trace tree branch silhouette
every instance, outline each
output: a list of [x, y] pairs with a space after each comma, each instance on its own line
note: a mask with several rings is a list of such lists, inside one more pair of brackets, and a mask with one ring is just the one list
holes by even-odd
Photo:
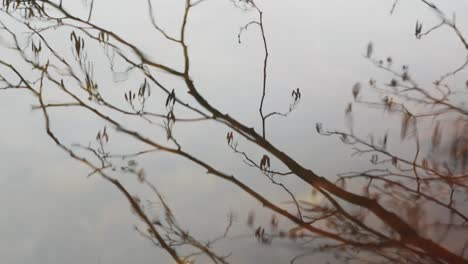
[[[381, 87], [372, 79], [369, 84], [380, 96], [378, 101], [360, 99], [362, 84], [353, 86], [353, 94], [356, 104], [381, 108], [388, 112], [402, 116], [401, 139], [412, 137], [415, 142], [415, 155], [408, 158], [387, 149], [388, 135], [384, 135], [380, 142], [363, 140], [352, 132], [324, 131], [321, 125], [317, 126], [318, 133], [329, 136], [337, 135], [347, 144], [356, 146], [356, 155], [371, 155], [371, 163], [381, 169], [343, 174], [337, 182], [333, 182], [300, 163], [266, 137], [266, 120], [274, 115], [287, 116], [296, 106], [302, 97], [299, 88], [292, 92], [293, 101], [288, 112], [264, 112], [267, 89], [269, 50], [265, 31], [264, 14], [255, 1], [249, 0], [240, 1], [243, 9], [253, 9], [259, 17], [242, 28], [240, 33], [253, 25], [259, 26], [265, 55], [263, 62], [262, 94], [258, 110], [261, 118], [260, 132], [255, 131], [255, 125], [242, 123], [231, 114], [225, 113], [204, 97], [191, 74], [191, 64], [187, 31], [192, 10], [201, 7], [202, 1], [186, 0], [178, 37], [172, 37], [158, 25], [151, 0], [148, 0], [149, 15], [153, 27], [166, 39], [182, 50], [183, 62], [182, 70], [156, 62], [129, 40], [92, 22], [93, 0], [87, 18], [76, 17], [62, 3], [46, 0], [13, 1], [5, 0], [2, 5], [2, 15], [26, 31], [27, 45], [22, 45], [19, 39], [22, 33], [2, 22], [1, 33], [13, 42], [11, 47], [27, 67], [0, 57], [0, 63], [7, 72], [1, 73], [2, 90], [11, 89], [28, 90], [38, 102], [32, 109], [42, 110], [47, 134], [66, 153], [92, 170], [91, 175], [99, 175], [120, 191], [149, 231], [136, 230], [143, 236], [162, 248], [178, 263], [186, 263], [199, 254], [205, 255], [214, 263], [227, 263], [227, 258], [214, 252], [209, 243], [203, 243], [188, 235], [177, 223], [169, 207], [157, 189], [132, 164], [117, 171], [113, 157], [127, 158], [159, 152], [176, 155], [204, 169], [209, 174], [229, 182], [270, 210], [286, 219], [293, 225], [287, 232], [277, 228], [276, 216], [271, 219], [272, 232], [268, 233], [262, 226], [254, 228], [253, 221], [249, 221], [259, 242], [268, 243], [277, 238], [302, 239], [306, 242], [324, 240], [324, 244], [315, 248], [307, 246], [305, 253], [294, 258], [291, 262], [318, 252], [334, 252], [345, 260], [365, 261], [354, 252], [361, 251], [385, 261], [403, 260], [409, 263], [468, 263], [465, 254], [466, 244], [460, 255], [445, 246], [442, 240], [423, 233], [423, 229], [444, 227], [446, 235], [449, 226], [463, 227], [468, 219], [456, 202], [456, 193], [467, 189], [468, 140], [466, 136], [468, 110], [454, 98], [452, 90], [444, 81], [464, 69], [467, 63], [444, 75], [434, 83], [435, 89], [430, 91], [414, 81], [407, 66], [403, 66], [401, 71], [393, 68], [393, 60], [389, 57], [385, 61], [374, 59], [372, 45], [368, 46], [366, 57], [375, 66], [391, 75], [391, 81]], [[273, 184], [281, 187], [291, 198], [295, 213], [276, 204], [231, 174], [219, 169], [186, 150], [173, 133], [178, 122], [208, 122], [218, 123], [228, 130], [228, 147], [242, 157], [246, 163], [268, 178]], [[64, 143], [52, 129], [51, 109], [66, 109], [71, 107], [80, 108], [100, 119], [107, 126], [96, 135], [97, 147]], [[438, 164], [425, 158], [421, 144], [419, 120], [438, 117], [455, 114], [456, 136], [452, 138], [450, 157], [461, 165]], [[127, 65], [127, 72], [137, 72], [142, 81], [123, 94], [124, 106], [106, 97], [98, 77], [94, 75], [93, 58], [87, 51], [90, 45], [99, 45], [108, 59], [110, 70], [115, 73], [115, 59]], [[140, 203], [112, 174], [132, 173], [156, 194], [166, 216], [166, 225], [153, 223], [143, 209]], [[146, 149], [126, 154], [108, 153], [104, 147], [110, 142], [107, 127], [113, 131], [144, 144]], [[299, 180], [312, 189], [314, 195], [323, 195], [325, 202], [317, 206], [300, 200], [276, 176]], [[449, 223], [430, 223], [423, 225], [415, 221], [425, 212], [420, 199], [438, 205], [455, 216]], [[424, 32], [418, 22], [416, 37], [426, 36], [444, 24], [452, 29], [461, 43], [468, 48], [464, 37], [454, 20], [449, 20], [441, 10], [433, 4], [423, 0], [441, 19], [441, 25]], [[147, 136], [137, 127], [132, 127], [121, 121], [120, 116], [126, 116], [161, 129], [166, 136], [166, 142]], [[64, 54], [47, 39], [46, 32], [58, 27], [66, 31], [70, 49], [68, 54]], [[263, 152], [260, 162], [236, 147], [240, 140], [257, 147]], [[160, 102], [166, 112], [152, 112], [149, 101], [155, 88], [167, 97]], [[166, 87], [153, 72], [154, 70], [177, 78], [185, 87]], [[368, 181], [362, 194], [345, 187], [345, 181], [362, 178]], [[63, 102], [49, 102], [45, 89], [55, 89], [64, 95]], [[436, 189], [432, 184], [442, 185], [449, 189], [448, 201], [434, 195]], [[440, 126], [435, 125], [432, 140], [433, 152], [440, 144]], [[184, 257], [177, 248], [190, 246], [198, 251]], [[408, 209], [405, 216], [389, 208], [388, 203]], [[197, 106], [192, 106], [178, 95], [186, 93]], [[183, 108], [188, 117], [179, 118], [178, 108]], [[345, 114], [352, 114], [353, 108], [350, 103]], [[423, 111], [418, 111], [413, 105], [423, 106]], [[82, 156], [76, 149], [87, 150]], [[358, 208], [358, 214], [351, 208]]]

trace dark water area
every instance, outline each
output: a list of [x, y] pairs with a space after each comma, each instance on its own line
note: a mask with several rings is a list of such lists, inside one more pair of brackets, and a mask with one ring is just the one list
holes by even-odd
[[0, 262], [14, 264], [53, 263], [468, 263], [468, 18], [463, 16], [468, 4], [464, 1], [313, 1], [189, 0], [107, 1], [103, 0], [63, 1], [4, 1], [0, 9], [0, 202]]

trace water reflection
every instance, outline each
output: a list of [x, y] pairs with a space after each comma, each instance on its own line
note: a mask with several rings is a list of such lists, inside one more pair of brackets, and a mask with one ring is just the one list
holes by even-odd
[[[238, 35], [238, 42], [245, 45], [244, 36], [258, 30], [261, 49], [261, 81], [255, 101], [256, 126], [222, 110], [217, 102], [209, 99], [196, 78], [188, 34], [192, 14], [209, 1], [185, 1], [176, 31], [169, 31], [160, 25], [151, 1], [146, 2], [152, 27], [179, 52], [180, 65], [162, 63], [130, 39], [94, 23], [94, 1], [89, 2], [84, 15], [75, 15], [66, 3], [50, 1], [3, 1], [1, 22], [5, 51], [0, 59], [2, 90], [25, 90], [35, 98], [33, 110], [42, 114], [47, 135], [66, 154], [90, 170], [88, 178], [100, 178], [121, 194], [139, 221], [135, 226], [136, 234], [148, 241], [176, 263], [226, 263], [240, 261], [231, 258], [236, 242], [247, 240], [256, 242], [255, 251], [262, 252], [264, 246], [288, 248], [291, 263], [318, 260], [347, 263], [466, 263], [466, 201], [467, 189], [468, 130], [465, 87], [447, 81], [466, 69], [466, 62], [429, 84], [420, 84], [410, 68], [388, 56], [382, 56], [372, 42], [368, 44], [363, 57], [375, 68], [384, 72], [387, 79], [372, 79], [366, 84], [357, 83], [349, 89], [350, 102], [344, 109], [346, 130], [332, 130], [319, 123], [315, 129], [323, 136], [338, 136], [345, 145], [351, 145], [360, 166], [355, 170], [340, 174], [337, 180], [324, 176], [274, 143], [274, 121], [290, 116], [304, 101], [304, 88], [290, 87], [285, 94], [290, 96], [282, 112], [266, 107], [273, 86], [270, 82], [270, 50], [262, 6], [251, 0], [233, 1], [235, 8], [253, 13], [253, 19], [242, 26]], [[229, 184], [229, 191], [203, 198], [199, 208], [184, 208], [182, 215], [192, 214], [193, 221], [187, 221], [172, 209], [170, 195], [178, 201], [188, 201], [205, 191], [194, 188], [206, 183], [194, 176], [192, 167], [182, 172], [194, 181], [185, 192], [170, 193], [173, 186], [153, 183], [185, 166], [191, 166]], [[226, 217], [217, 220], [209, 216], [209, 209], [224, 206], [222, 196], [237, 197], [233, 192], [239, 192], [260, 204], [264, 209], [235, 211], [224, 207]], [[455, 40], [467, 47], [465, 39], [457, 24], [434, 4], [421, 1], [440, 17], [440, 25], [429, 29], [417, 21], [415, 36], [420, 40], [442, 26], [449, 28]], [[381, 114], [388, 121], [382, 129], [360, 125], [359, 109]], [[149, 168], [148, 163], [166, 155], [179, 157], [177, 161]], [[281, 262], [273, 257], [259, 254], [246, 262]], [[90, 120], [98, 120], [93, 128], [82, 126]], [[192, 142], [196, 136], [203, 136], [203, 142]], [[211, 148], [218, 154], [206, 157]], [[204, 232], [212, 227], [218, 232]], [[68, 116], [61, 121], [57, 114]], [[196, 225], [207, 225], [198, 231]]]

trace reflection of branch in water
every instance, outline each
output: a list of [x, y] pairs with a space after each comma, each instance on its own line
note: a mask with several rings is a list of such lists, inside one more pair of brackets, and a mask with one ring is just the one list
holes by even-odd
[[[134, 211], [142, 220], [148, 228], [148, 233], [145, 237], [150, 239], [159, 246], [165, 249], [174, 259], [178, 263], [191, 263], [187, 261], [192, 255], [183, 258], [183, 260], [174, 248], [186, 245], [190, 245], [200, 250], [212, 259], [214, 263], [226, 263], [223, 257], [218, 256], [209, 249], [210, 243], [203, 244], [199, 242], [178, 226], [171, 211], [154, 185], [149, 182], [138, 173], [139, 179], [153, 190], [162, 204], [166, 215], [166, 220], [169, 226], [165, 226], [160, 222], [155, 223], [151, 221], [140, 204], [141, 202], [138, 197], [133, 197], [120, 182], [104, 173], [107, 168], [105, 158], [100, 157], [102, 166], [101, 168], [96, 167], [86, 159], [78, 157], [75, 153], [60, 142], [51, 130], [50, 125], [50, 120], [46, 109], [43, 104], [42, 96], [39, 96], [46, 122], [46, 129], [48, 134], [59, 146], [70, 154], [74, 158], [84, 163], [92, 168], [106, 180], [113, 184], [120, 191], [121, 191], [130, 203]], [[155, 226], [163, 230], [167, 233], [170, 233], [179, 237], [180, 241], [173, 240], [167, 234], [164, 239]], [[86, 148], [96, 155], [98, 155], [98, 151], [88, 148]]]
[[[284, 215], [299, 224], [303, 225], [304, 228], [312, 232], [318, 233], [324, 236], [342, 240], [339, 236], [321, 230], [310, 226], [271, 203], [231, 176], [229, 176], [218, 171], [208, 165], [184, 152], [176, 149], [171, 149], [154, 143], [138, 134], [137, 132], [133, 132], [119, 126], [117, 122], [99, 112], [97, 109], [92, 108], [70, 92], [66, 86], [62, 86], [49, 75], [45, 74], [52, 81], [76, 100], [77, 100], [80, 106], [91, 111], [112, 124], [117, 125], [117, 130], [126, 133], [155, 147], [161, 151], [165, 151], [184, 156], [185, 157], [201, 165], [207, 169], [209, 173], [219, 176], [236, 184], [252, 195], [266, 206], [271, 208], [277, 212]], [[89, 166], [93, 168], [93, 174], [97, 173], [100, 174], [119, 188], [123, 188], [120, 183], [105, 175], [103, 175], [103, 170], [109, 167], [96, 167], [85, 159], [79, 157], [73, 152], [60, 143], [55, 136], [49, 131], [50, 135], [54, 140], [58, 144], [68, 152], [75, 158], [85, 163]], [[43, 110], [47, 112], [44, 102], [40, 101]], [[96, 151], [92, 151], [97, 156], [99, 156]], [[140, 210], [134, 208], [137, 212]], [[32, 87], [29, 88], [34, 91]], [[47, 122], [49, 122], [47, 116]]]
[[[407, 66], [403, 66], [401, 71], [394, 69], [392, 59], [381, 60], [373, 58], [373, 45], [369, 44], [366, 57], [378, 68], [383, 70], [391, 75], [391, 81], [381, 87], [373, 78], [368, 83], [378, 99], [362, 100], [362, 84], [356, 84], [353, 88], [352, 92], [356, 105], [381, 108], [387, 113], [402, 117], [401, 130], [401, 140], [413, 140], [415, 153], [413, 158], [394, 150], [388, 150], [388, 142], [394, 139], [388, 131], [378, 139], [372, 134], [368, 140], [361, 138], [353, 132], [325, 131], [319, 123], [316, 130], [323, 135], [337, 135], [346, 144], [355, 146], [353, 156], [370, 157], [370, 162], [377, 168], [341, 174], [337, 184], [354, 183], [360, 179], [364, 186], [362, 194], [395, 208], [405, 208], [406, 214], [402, 213], [402, 217], [416, 230], [422, 234], [433, 237], [434, 241], [441, 244], [454, 244], [450, 237], [460, 230], [466, 229], [468, 218], [463, 207], [463, 195], [468, 193], [468, 140], [466, 132], [468, 127], [467, 119], [468, 113], [464, 100], [458, 96], [466, 93], [463, 86], [458, 90], [445, 82], [449, 77], [453, 77], [466, 68], [466, 62], [433, 82], [433, 87], [423, 87], [413, 79]], [[463, 45], [467, 47], [464, 38], [453, 21], [449, 20], [439, 8], [426, 1], [422, 1], [433, 9], [441, 18], [441, 24], [423, 33], [420, 24], [417, 37], [428, 35], [434, 30], [444, 25], [451, 27], [456, 33]], [[459, 256], [465, 257], [466, 240], [461, 239], [457, 246], [461, 248]], [[442, 208], [445, 213], [437, 214], [435, 208]]]
[[[204, 254], [208, 256], [214, 263], [227, 263], [226, 260], [227, 256], [218, 256], [212, 251], [210, 247], [217, 240], [206, 242], [199, 242], [189, 234], [189, 232], [182, 229], [177, 222], [174, 215], [166, 202], [155, 186], [145, 179], [140, 177], [140, 180], [150, 188], [154, 192], [157, 197], [163, 208], [164, 213], [166, 222], [165, 224], [158, 220], [154, 223], [164, 230], [166, 233], [166, 238], [173, 247], [181, 247], [185, 245], [189, 245], [194, 248], [198, 249], [201, 252], [195, 252], [190, 254], [184, 259], [184, 263], [189, 262], [190, 264], [190, 258], [194, 256]], [[222, 237], [226, 237], [232, 224], [232, 219], [229, 219], [227, 227]], [[151, 235], [147, 235], [145, 236], [151, 238]], [[143, 232], [139, 230], [140, 233], [144, 233]], [[174, 239], [173, 237], [177, 237]]]
[[[319, 246], [309, 246], [304, 256], [315, 252], [332, 251], [348, 259], [360, 259], [352, 251], [360, 250], [384, 260], [403, 260], [416, 263], [467, 263], [464, 257], [446, 249], [444, 245], [422, 235], [409, 219], [397, 215], [375, 196], [370, 195], [371, 187], [395, 201], [412, 200], [399, 192], [393, 193], [375, 186], [370, 179], [363, 194], [355, 193], [318, 175], [300, 164], [286, 153], [273, 145], [265, 136], [265, 120], [276, 115], [287, 115], [295, 107], [301, 96], [298, 89], [292, 92], [294, 102], [287, 113], [273, 112], [265, 115], [263, 109], [267, 88], [268, 49], [263, 24], [263, 14], [253, 1], [243, 1], [246, 5], [257, 9], [261, 21], [252, 23], [260, 26], [265, 51], [262, 92], [259, 111], [262, 119], [261, 133], [214, 107], [200, 92], [190, 74], [190, 56], [186, 39], [186, 30], [189, 19], [190, 10], [201, 2], [186, 1], [179, 37], [172, 37], [159, 27], [149, 1], [149, 13], [153, 26], [167, 39], [182, 48], [184, 62], [183, 71], [156, 62], [126, 39], [91, 22], [91, 9], [87, 20], [74, 16], [60, 4], [45, 0], [41, 1], [20, 1], [14, 7], [11, 1], [4, 1], [5, 14], [30, 31], [28, 39], [38, 38], [40, 43], [34, 42], [34, 59], [29, 58], [28, 49], [21, 46], [16, 33], [3, 25], [2, 30], [13, 39], [14, 48], [27, 65], [32, 66], [32, 73], [38, 75], [29, 80], [19, 69], [24, 69], [4, 61], [0, 62], [10, 72], [2, 76], [5, 90], [15, 87], [29, 90], [38, 100], [45, 117], [47, 133], [57, 144], [74, 158], [82, 162], [114, 186], [127, 198], [133, 209], [152, 232], [137, 231], [154, 240], [179, 263], [186, 261], [174, 248], [187, 243], [207, 256], [215, 263], [224, 263], [224, 258], [209, 250], [209, 246], [190, 237], [178, 226], [172, 216], [166, 218], [166, 227], [155, 227], [137, 201], [119, 182], [108, 174], [112, 167], [111, 159], [117, 157], [130, 158], [157, 151], [178, 155], [202, 167], [210, 174], [230, 182], [274, 212], [290, 220], [295, 226], [290, 229], [291, 237], [296, 237], [296, 232], [307, 230], [301, 237], [314, 236], [313, 241], [322, 240], [326, 244]], [[179, 121], [196, 122], [206, 120], [218, 122], [266, 153], [259, 164], [250, 159], [246, 153], [234, 150], [243, 155], [248, 164], [261, 170], [273, 183], [282, 187], [291, 196], [299, 217], [276, 205], [250, 187], [233, 176], [214, 167], [188, 152], [177, 140], [172, 130]], [[98, 148], [84, 147], [100, 160], [100, 166], [93, 165], [85, 156], [80, 156], [72, 149], [77, 146], [68, 147], [51, 131], [49, 109], [64, 109], [71, 106], [81, 108], [99, 118], [120, 133], [145, 144], [145, 150], [127, 154], [112, 154], [104, 150], [103, 141]], [[94, 74], [92, 58], [86, 51], [91, 42], [102, 44], [110, 62], [112, 72], [116, 56], [128, 65], [128, 71], [136, 71], [142, 76], [138, 92], [129, 89], [123, 96], [128, 105], [120, 108], [118, 102], [110, 102], [101, 92]], [[445, 181], [451, 187], [450, 200], [445, 208], [451, 210], [456, 207], [454, 189], [464, 186], [461, 178], [419, 162], [419, 153], [411, 160], [392, 154], [374, 142], [366, 143], [345, 133], [333, 133], [341, 136], [346, 143], [351, 139], [370, 148], [370, 151], [386, 155], [393, 166], [408, 177], [417, 181], [416, 193], [423, 193], [422, 197], [431, 197], [426, 188], [430, 188], [430, 177]], [[419, 104], [439, 106], [438, 115], [451, 111], [466, 115], [466, 110], [447, 101], [449, 94], [448, 90], [439, 90], [441, 97], [436, 96], [417, 85], [409, 76], [407, 71], [399, 73], [377, 61], [372, 62], [403, 81], [399, 83], [394, 79], [386, 86], [393, 95], [402, 95], [406, 99]], [[274, 179], [273, 175], [282, 175], [284, 179], [296, 178], [325, 197], [325, 205], [313, 207], [296, 200], [293, 192]], [[70, 28], [73, 60], [61, 55], [46, 39], [45, 32], [56, 27]], [[168, 146], [142, 134], [137, 126], [129, 128], [119, 122], [118, 115], [124, 115], [162, 128], [167, 137]], [[176, 77], [185, 85], [185, 89], [199, 107], [193, 107], [177, 96], [184, 93], [166, 87], [152, 74], [152, 70], [157, 70]], [[157, 88], [166, 95], [166, 113], [150, 112], [148, 102], [150, 88]], [[400, 112], [404, 113], [405, 135], [417, 116], [408, 105], [398, 102]], [[58, 89], [68, 98], [60, 103], [46, 103], [44, 89]], [[274, 237], [284, 237], [284, 232], [268, 234], [263, 227], [256, 227], [255, 236], [262, 242], [268, 242]], [[281, 166], [287, 168], [288, 173], [276, 172], [270, 168], [270, 157]], [[176, 105], [190, 111], [195, 116], [179, 119]], [[153, 188], [167, 216], [172, 215], [169, 208], [157, 191]], [[179, 240], [168, 240], [161, 235], [163, 231], [176, 235]], [[396, 107], [391, 98], [380, 105], [389, 108]], [[48, 63], [40, 63], [40, 56], [49, 55]], [[24, 17], [15, 12], [27, 9], [31, 11]], [[124, 171], [142, 175], [140, 171], [129, 168]], [[373, 164], [388, 165], [373, 157]], [[39, 24], [33, 28], [35, 18], [48, 25]], [[368, 218], [373, 218], [385, 227], [379, 227]], [[21, 80], [9, 81], [11, 73]], [[359, 208], [360, 212], [356, 213], [346, 204]], [[432, 202], [442, 204], [441, 200], [434, 198]], [[413, 194], [414, 189], [402, 189]], [[408, 167], [402, 169], [401, 163]], [[458, 33], [454, 23], [452, 27]], [[148, 186], [152, 186], [143, 179]]]

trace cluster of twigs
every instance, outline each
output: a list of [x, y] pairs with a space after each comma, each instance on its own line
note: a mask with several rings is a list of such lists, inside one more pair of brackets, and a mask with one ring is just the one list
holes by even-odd
[[[48, 0], [4, 1], [1, 9], [0, 34], [21, 59], [21, 64], [0, 57], [2, 90], [28, 90], [38, 102], [35, 108], [42, 111], [48, 136], [66, 153], [92, 170], [90, 175], [98, 175], [117, 188], [127, 199], [135, 213], [147, 228], [136, 230], [156, 245], [162, 248], [178, 263], [189, 263], [202, 254], [214, 263], [227, 263], [228, 257], [214, 252], [211, 244], [226, 237], [233, 218], [230, 218], [225, 234], [209, 242], [200, 242], [179, 226], [170, 208], [155, 186], [148, 181], [146, 173], [133, 162], [119, 168], [112, 153], [105, 146], [112, 143], [111, 130], [144, 144], [148, 149], [122, 156], [135, 158], [158, 151], [176, 155], [203, 168], [211, 175], [231, 183], [274, 213], [271, 222], [271, 232], [249, 220], [255, 237], [262, 243], [268, 243], [277, 238], [303, 241], [304, 253], [294, 258], [292, 262], [319, 252], [331, 252], [343, 260], [370, 263], [392, 262], [399, 263], [467, 263], [465, 251], [456, 252], [445, 245], [443, 240], [421, 231], [431, 228], [466, 228], [466, 216], [457, 200], [466, 186], [467, 132], [466, 109], [452, 100], [453, 93], [444, 80], [462, 70], [464, 66], [444, 76], [434, 84], [438, 94], [416, 84], [406, 66], [401, 71], [393, 70], [391, 57], [381, 62], [373, 58], [373, 46], [369, 45], [366, 57], [376, 66], [392, 75], [391, 82], [381, 88], [374, 80], [369, 85], [383, 95], [383, 101], [372, 102], [364, 101], [360, 95], [362, 84], [352, 88], [356, 103], [379, 106], [390, 112], [402, 115], [402, 139], [411, 134], [416, 143], [417, 154], [412, 160], [387, 150], [388, 135], [384, 136], [380, 143], [360, 138], [353, 133], [326, 131], [319, 124], [316, 129], [324, 135], [339, 135], [345, 143], [356, 145], [356, 153], [361, 155], [370, 154], [373, 165], [381, 167], [363, 172], [344, 174], [336, 184], [317, 174], [274, 145], [267, 137], [266, 119], [276, 115], [286, 116], [295, 109], [301, 98], [299, 87], [292, 90], [292, 102], [287, 112], [266, 112], [264, 108], [265, 98], [268, 93], [268, 42], [261, 8], [253, 0], [233, 1], [238, 7], [258, 13], [258, 18], [242, 27], [239, 40], [243, 31], [253, 26], [259, 27], [264, 47], [262, 94], [259, 107], [261, 126], [258, 133], [253, 125], [244, 124], [231, 115], [222, 112], [201, 94], [191, 75], [191, 64], [186, 33], [191, 11], [206, 1], [185, 0], [184, 12], [178, 36], [170, 34], [158, 25], [150, 0], [148, 0], [149, 16], [156, 31], [182, 51], [183, 59], [182, 70], [156, 62], [129, 40], [92, 22], [93, 4], [86, 18], [75, 16], [62, 3]], [[229, 132], [227, 136], [227, 145], [247, 163], [292, 197], [293, 211], [271, 201], [235, 176], [188, 152], [177, 140], [173, 132], [178, 122], [207, 122], [221, 123]], [[460, 115], [461, 126], [449, 159], [458, 159], [457, 170], [450, 164], [439, 164], [420, 153], [419, 119], [444, 116], [452, 114]], [[52, 128], [51, 109], [65, 109], [70, 107], [79, 108], [99, 118], [107, 126], [96, 135], [97, 145], [66, 144]], [[105, 87], [95, 73], [93, 57], [88, 51], [88, 47], [101, 47], [102, 52], [108, 59], [109, 69], [115, 73], [116, 61], [127, 68], [126, 72], [136, 72], [142, 79], [135, 89], [122, 92], [122, 103], [106, 98]], [[116, 175], [132, 173], [156, 194], [164, 220], [150, 219], [141, 199], [131, 194], [120, 182]], [[300, 200], [282, 181], [286, 178], [300, 180], [312, 190], [313, 195], [324, 196], [324, 202], [315, 204]], [[413, 219], [421, 219], [427, 202], [443, 207], [450, 215], [449, 222], [433, 222], [423, 225]], [[121, 121], [121, 116], [162, 128], [167, 140], [145, 135], [138, 127], [129, 127]], [[58, 29], [66, 32], [70, 47], [69, 54], [65, 54], [46, 35]], [[463, 35], [453, 20], [448, 20], [435, 5], [421, 0], [442, 17], [441, 25], [450, 27], [466, 47]], [[345, 186], [345, 182], [355, 178], [363, 178], [369, 181], [363, 193], [353, 191]], [[158, 76], [160, 72], [177, 78], [182, 85], [172, 88], [165, 86]], [[258, 160], [240, 148], [240, 143], [254, 145], [264, 152]], [[62, 103], [51, 103], [46, 95], [52, 90], [63, 93]], [[155, 111], [151, 104], [159, 99], [152, 97], [157, 90], [166, 96], [158, 103], [166, 110]], [[432, 147], [440, 146], [440, 125], [435, 126]], [[288, 220], [293, 227], [286, 230], [278, 227], [278, 218]], [[449, 187], [449, 199], [441, 193], [434, 195], [439, 185]], [[403, 215], [388, 206], [389, 202], [407, 209], [407, 215]], [[418, 21], [416, 36], [421, 37], [426, 34]], [[188, 94], [195, 104], [190, 104], [179, 94]], [[419, 112], [421, 104], [431, 111]], [[351, 104], [346, 112], [352, 114]], [[284, 172], [274, 168], [286, 168]]]

